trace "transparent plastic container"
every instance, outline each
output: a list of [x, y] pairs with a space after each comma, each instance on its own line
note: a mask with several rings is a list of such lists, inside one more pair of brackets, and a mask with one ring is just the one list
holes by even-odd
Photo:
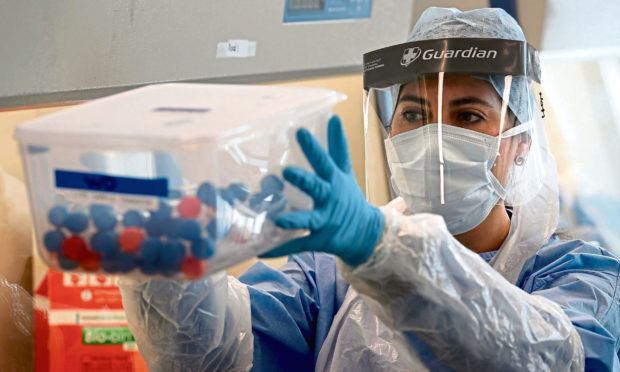
[[261, 254], [286, 241], [304, 235], [308, 231], [279, 229], [272, 222], [278, 214], [312, 207], [311, 199], [281, 178], [283, 168], [291, 164], [311, 170], [296, 140], [296, 130], [304, 126], [325, 145], [327, 124], [334, 105], [345, 98], [343, 94], [323, 89], [233, 85], [179, 84], [160, 84], [146, 87], [92, 101], [19, 125], [15, 133], [20, 145], [35, 224], [38, 252], [51, 268], [68, 271], [96, 272], [123, 275], [196, 279]]

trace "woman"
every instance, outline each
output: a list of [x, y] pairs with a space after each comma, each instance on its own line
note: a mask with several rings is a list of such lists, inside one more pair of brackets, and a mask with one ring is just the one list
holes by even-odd
[[164, 281], [127, 282], [122, 285], [125, 308], [138, 345], [151, 370], [382, 370], [391, 371], [430, 370], [583, 370], [620, 370], [617, 341], [620, 333], [617, 286], [620, 261], [601, 248], [579, 241], [563, 241], [551, 235], [557, 223], [557, 190], [555, 170], [531, 90], [531, 82], [539, 79], [535, 54], [527, 45], [518, 24], [501, 9], [483, 9], [467, 12], [450, 9], [429, 8], [411, 31], [410, 43], [380, 50], [365, 55], [365, 87], [369, 93], [367, 121], [375, 111], [385, 135], [386, 156], [396, 199], [379, 210], [366, 202], [353, 176], [344, 135], [337, 117], [329, 121], [327, 153], [305, 129], [298, 132], [298, 140], [316, 175], [291, 166], [284, 171], [284, 178], [312, 197], [315, 209], [280, 215], [275, 223], [282, 228], [308, 228], [312, 233], [275, 249], [266, 256], [291, 255], [288, 263], [277, 271], [259, 262], [237, 280], [218, 275], [193, 283]]

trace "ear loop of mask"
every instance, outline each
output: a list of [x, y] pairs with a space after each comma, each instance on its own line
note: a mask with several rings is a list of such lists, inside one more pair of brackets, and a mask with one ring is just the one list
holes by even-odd
[[440, 202], [442, 205], [445, 204], [444, 193], [444, 163], [442, 141], [442, 104], [443, 86], [444, 72], [439, 72], [438, 75], [438, 148], [440, 172]]
[[[533, 121], [529, 121], [524, 123], [520, 123], [516, 126], [502, 133], [501, 138], [502, 139], [513, 137], [517, 135], [522, 134], [525, 132], [528, 132], [532, 130], [534, 126], [534, 122]], [[529, 132], [527, 136], [530, 136]]]

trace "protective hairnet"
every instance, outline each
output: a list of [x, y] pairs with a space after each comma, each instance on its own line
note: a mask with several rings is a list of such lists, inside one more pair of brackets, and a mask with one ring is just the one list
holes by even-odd
[[[414, 41], [449, 38], [495, 38], [525, 41], [525, 37], [518, 23], [507, 13], [503, 9], [491, 8], [479, 9], [463, 12], [455, 8], [442, 8], [430, 7], [423, 13], [411, 32], [407, 41]], [[522, 123], [529, 121], [529, 114], [528, 105], [532, 105], [531, 97], [524, 95], [523, 85], [527, 83], [527, 77], [521, 76], [513, 76], [508, 106]], [[490, 82], [501, 97], [504, 89], [504, 77], [496, 75], [475, 75], [479, 78]], [[400, 85], [391, 86], [391, 92], [389, 114], [385, 118], [390, 118], [396, 106]]]
[[178, 281], [143, 281], [124, 279], [119, 283], [123, 299], [123, 306], [127, 315], [128, 323], [150, 371], [249, 371], [252, 365], [253, 347], [253, 336], [251, 326], [250, 301], [247, 287], [231, 276], [227, 279], [225, 273], [221, 272], [212, 275], [206, 279], [192, 282]]

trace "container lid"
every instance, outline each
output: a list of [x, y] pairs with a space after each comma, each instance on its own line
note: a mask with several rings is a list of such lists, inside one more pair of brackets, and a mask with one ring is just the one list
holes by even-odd
[[48, 144], [81, 145], [120, 147], [170, 146], [194, 143], [202, 143], [243, 133], [264, 126], [273, 126], [322, 109], [330, 109], [338, 102], [345, 99], [345, 95], [328, 89], [215, 84], [185, 84], [176, 83], [152, 85], [81, 104], [19, 125], [15, 133], [16, 139], [22, 143], [43, 145]]

